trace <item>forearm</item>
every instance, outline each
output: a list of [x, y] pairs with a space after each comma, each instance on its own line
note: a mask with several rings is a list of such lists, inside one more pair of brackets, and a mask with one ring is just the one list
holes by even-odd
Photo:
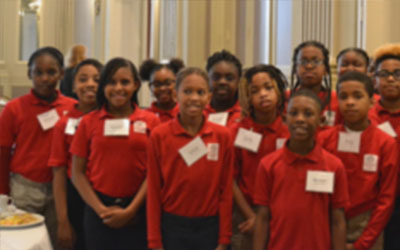
[[0, 194], [8, 194], [10, 190], [9, 189], [9, 179], [10, 171], [11, 151], [11, 147], [7, 147], [1, 146], [0, 149]]
[[134, 217], [139, 209], [144, 203], [146, 198], [147, 190], [147, 179], [145, 179], [142, 184], [132, 201], [126, 209], [130, 217]]
[[344, 250], [346, 245], [346, 224], [345, 217], [343, 209], [335, 209], [332, 213], [332, 242], [332, 249], [335, 250]]
[[66, 168], [64, 167], [56, 167], [58, 168], [53, 168], [53, 193], [55, 204], [57, 217], [57, 221], [60, 223], [68, 221], [67, 195], [66, 181], [67, 177]]
[[268, 244], [269, 230], [269, 210], [267, 207], [261, 206], [258, 209], [256, 217], [255, 228], [253, 242], [253, 250], [264, 250], [266, 249]]
[[247, 201], [240, 189], [236, 181], [234, 181], [233, 184], [233, 192], [235, 204], [237, 205], [239, 209], [246, 218], [250, 218], [254, 216], [255, 216], [255, 214], [249, 203]]

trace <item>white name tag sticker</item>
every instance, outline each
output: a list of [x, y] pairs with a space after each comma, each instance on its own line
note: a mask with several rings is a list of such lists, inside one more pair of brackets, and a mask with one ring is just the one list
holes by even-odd
[[129, 136], [129, 131], [130, 123], [129, 119], [107, 119], [106, 121], [105, 119], [104, 130], [104, 135], [107, 136]]
[[359, 153], [360, 149], [360, 147], [361, 133], [352, 133], [340, 132], [339, 134], [338, 151], [345, 152], [355, 153]]
[[306, 187], [306, 191], [312, 192], [329, 193], [333, 193], [334, 187], [334, 174], [333, 172], [323, 171], [313, 171], [309, 170], [307, 172]]
[[325, 124], [328, 126], [334, 126], [335, 124], [336, 112], [334, 111], [325, 110], [323, 114], [325, 118]]
[[147, 126], [146, 122], [142, 121], [135, 121], [133, 125], [133, 128], [134, 132], [139, 133], [145, 134], [146, 132]]
[[208, 143], [207, 146], [208, 150], [207, 155], [207, 159], [211, 161], [218, 161], [219, 157], [219, 143]]
[[67, 122], [67, 124], [65, 128], [65, 134], [72, 135], [74, 135], [79, 124], [80, 120], [80, 118], [69, 118]]
[[189, 168], [193, 163], [194, 163], [204, 156], [208, 153], [208, 149], [201, 138], [197, 137], [183, 147], [179, 149], [179, 152], [182, 157]]
[[37, 118], [43, 130], [45, 131], [54, 127], [57, 122], [60, 118], [60, 117], [57, 112], [56, 109], [52, 109], [52, 110], [37, 115]]
[[285, 144], [287, 139], [285, 138], [277, 138], [276, 143], [276, 149], [278, 149], [282, 148]]
[[379, 124], [377, 127], [392, 137], [397, 137], [397, 134], [391, 125], [389, 121], [386, 121], [386, 122]]
[[367, 172], [377, 172], [378, 166], [378, 162], [379, 158], [377, 155], [371, 154], [365, 154], [363, 160], [363, 170]]
[[257, 153], [259, 148], [262, 137], [262, 135], [258, 133], [242, 128], [239, 128], [237, 135], [235, 139], [234, 144], [237, 148], [238, 147], [248, 150], [252, 152]]
[[217, 112], [219, 113], [215, 113], [209, 114], [208, 119], [208, 121], [218, 124], [222, 126], [226, 126], [228, 118], [228, 112]]

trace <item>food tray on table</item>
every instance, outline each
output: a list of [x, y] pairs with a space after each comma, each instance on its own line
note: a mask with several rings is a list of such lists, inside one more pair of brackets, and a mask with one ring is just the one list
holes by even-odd
[[0, 229], [13, 229], [31, 227], [39, 225], [43, 223], [44, 222], [44, 218], [43, 216], [38, 214], [25, 212], [21, 211], [18, 211], [14, 213], [9, 213], [0, 216]]

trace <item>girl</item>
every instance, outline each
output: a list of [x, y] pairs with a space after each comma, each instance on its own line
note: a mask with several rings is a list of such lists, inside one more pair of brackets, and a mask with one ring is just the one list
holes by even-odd
[[8, 102], [1, 115], [0, 130], [0, 193], [10, 193], [14, 200], [17, 207], [27, 211], [43, 214], [53, 244], [55, 247], [56, 233], [56, 222], [51, 183], [52, 175], [51, 169], [47, 166], [50, 150], [53, 127], [61, 117], [77, 103], [72, 99], [63, 96], [56, 88], [63, 75], [63, 56], [60, 51], [52, 47], [43, 47], [34, 52], [28, 60], [28, 76], [32, 81], [33, 87], [29, 94], [14, 99]]
[[[236, 138], [235, 143], [235, 180], [233, 185], [234, 199], [236, 205], [233, 217], [233, 228], [232, 249], [237, 250], [252, 249], [252, 234], [255, 218], [255, 206], [253, 202], [254, 189], [257, 167], [261, 158], [267, 154], [274, 151], [282, 146], [288, 135], [287, 127], [283, 124], [280, 113], [283, 109], [285, 101], [285, 91], [287, 84], [286, 78], [280, 70], [274, 66], [261, 64], [247, 70], [244, 75], [244, 95], [248, 101], [249, 111], [250, 115], [232, 127], [233, 138]], [[244, 139], [257, 137], [261, 139], [259, 143], [251, 144], [242, 140]]]
[[336, 58], [337, 65], [338, 71], [338, 77], [349, 71], [356, 71], [367, 74], [370, 62], [368, 54], [363, 50], [359, 48], [346, 48], [339, 52]]
[[293, 93], [300, 89], [305, 88], [311, 90], [318, 95], [322, 102], [323, 106], [323, 114], [325, 117], [325, 121], [322, 126], [332, 126], [338, 122], [337, 115], [338, 117], [338, 107], [336, 93], [331, 90], [331, 73], [329, 63], [329, 51], [322, 43], [315, 41], [306, 41], [297, 46], [294, 52], [292, 60], [291, 88], [290, 92]]
[[254, 250], [297, 249], [332, 249], [337, 250], [345, 248], [346, 225], [343, 208], [348, 204], [347, 182], [344, 168], [339, 159], [322, 149], [320, 145], [315, 141], [315, 135], [321, 120], [321, 103], [318, 96], [310, 90], [302, 89], [291, 96], [288, 105], [286, 120], [290, 133], [290, 137], [284, 147], [264, 157], [261, 161], [257, 173], [254, 200], [255, 204], [259, 205], [257, 212], [254, 237]]
[[70, 150], [73, 156], [72, 173], [72, 180], [79, 193], [86, 204], [84, 216], [85, 229], [85, 240], [87, 249], [146, 249], [146, 227], [144, 209], [143, 205], [146, 193], [145, 169], [146, 159], [146, 150], [149, 133], [159, 122], [158, 118], [154, 115], [137, 107], [135, 94], [141, 86], [137, 70], [131, 62], [122, 58], [114, 58], [107, 63], [101, 75], [97, 95], [98, 109], [83, 117], [76, 132]]
[[53, 191], [56, 208], [58, 225], [57, 234], [59, 244], [61, 247], [77, 249], [84, 249], [83, 232], [83, 213], [84, 203], [70, 181], [71, 173], [71, 156], [69, 152], [70, 145], [77, 126], [81, 117], [96, 107], [96, 96], [100, 74], [102, 67], [101, 63], [93, 59], [86, 59], [76, 66], [73, 75], [74, 82], [73, 87], [74, 92], [78, 97], [79, 103], [70, 110], [55, 126], [52, 141], [51, 153], [48, 165], [53, 167]]
[[238, 58], [226, 50], [222, 50], [221, 52], [216, 52], [210, 57], [208, 59], [206, 68], [208, 72], [210, 80], [210, 84], [212, 92], [212, 98], [210, 104], [205, 109], [205, 115], [207, 115], [209, 121], [225, 126], [230, 125], [239, 120], [241, 116], [241, 109], [238, 102], [238, 88], [239, 82], [242, 72], [242, 65]]
[[140, 68], [140, 73], [142, 80], [147, 80], [151, 89], [152, 93], [155, 97], [156, 101], [152, 103], [150, 108], [148, 110], [158, 115], [161, 121], [161, 122], [165, 122], [175, 117], [179, 110], [179, 108], [176, 102], [175, 83], [176, 79], [176, 75], [179, 70], [185, 66], [182, 60], [176, 58], [171, 60], [168, 64], [162, 64], [150, 59], [143, 62]]
[[[372, 122], [376, 124], [387, 133], [396, 139], [399, 146], [400, 144], [400, 63], [400, 44], [389, 44], [378, 48], [374, 54], [375, 62], [375, 80], [380, 97], [380, 99], [370, 111], [369, 116]], [[400, 191], [398, 187], [393, 215], [388, 224], [384, 234], [385, 250], [400, 249], [400, 240], [397, 233], [400, 231], [400, 199], [399, 197]]]
[[207, 74], [203, 70], [196, 68], [186, 68], [177, 75], [176, 91], [180, 110], [177, 118], [159, 126], [153, 131], [150, 141], [148, 160], [148, 194], [147, 201], [149, 248], [154, 249], [177, 250], [225, 250], [230, 241], [231, 234], [233, 161], [230, 135], [228, 129], [207, 121], [202, 113], [210, 98]]

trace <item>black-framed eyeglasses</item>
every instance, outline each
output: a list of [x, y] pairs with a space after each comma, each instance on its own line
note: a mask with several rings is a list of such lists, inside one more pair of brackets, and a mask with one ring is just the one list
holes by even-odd
[[302, 58], [297, 60], [297, 64], [302, 66], [304, 67], [308, 65], [311, 65], [312, 67], [316, 67], [321, 65], [323, 62], [323, 60], [321, 59], [316, 58], [314, 59], [308, 59]]
[[386, 71], [387, 70], [382, 70], [377, 72], [376, 72], [375, 76], [379, 77], [380, 78], [384, 78], [386, 79], [390, 77], [391, 76], [393, 76], [394, 79], [400, 81], [400, 70], [396, 70], [392, 72]]
[[156, 81], [150, 82], [150, 86], [154, 88], [162, 88], [160, 87], [164, 86], [168, 87], [175, 83], [175, 80], [166, 80], [162, 82], [158, 81]]

